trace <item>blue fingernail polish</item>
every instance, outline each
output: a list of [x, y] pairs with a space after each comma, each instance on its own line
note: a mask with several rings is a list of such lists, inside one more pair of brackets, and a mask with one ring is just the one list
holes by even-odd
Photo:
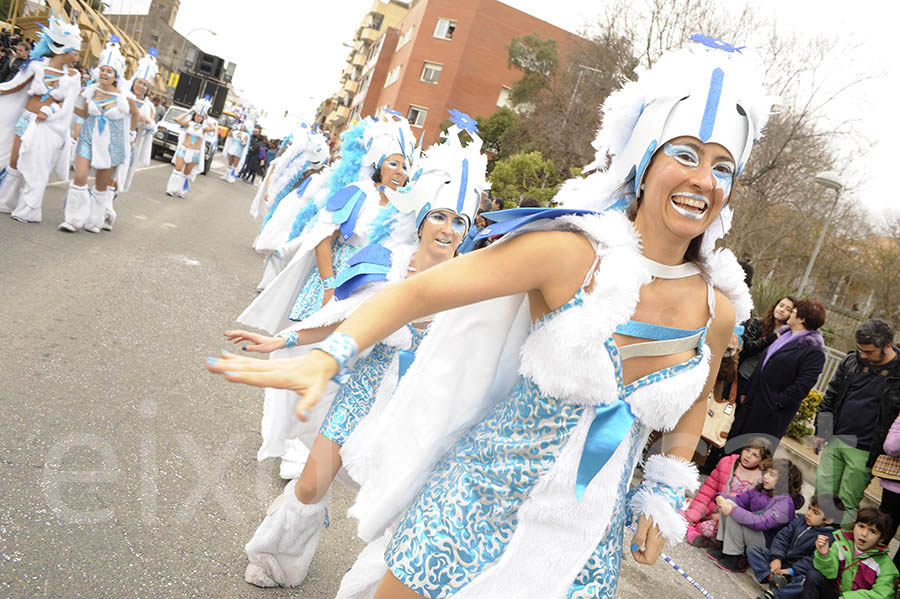
[[241, 349], [242, 351], [246, 351], [247, 347], [246, 349], [246, 346], [242, 346]]
[[232, 376], [236, 374], [232, 371], [225, 371], [224, 374], [228, 376]]
[[215, 365], [217, 362], [218, 361], [214, 358], [210, 357], [207, 358], [207, 363], [211, 365]]
[[305, 417], [309, 417], [310, 413], [309, 410], [302, 410], [301, 414]]
[[640, 546], [637, 544], [632, 544], [631, 547], [631, 552], [635, 553], [640, 551]]

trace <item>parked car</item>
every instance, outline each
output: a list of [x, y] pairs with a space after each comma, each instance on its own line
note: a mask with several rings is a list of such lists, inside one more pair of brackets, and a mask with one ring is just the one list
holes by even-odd
[[[179, 137], [182, 131], [182, 127], [175, 120], [189, 111], [186, 107], [170, 106], [158, 124], [158, 130], [154, 135], [152, 153], [152, 157], [159, 160], [165, 160], [172, 157], [177, 149]], [[212, 159], [216, 149], [212, 143], [206, 141], [204, 148], [204, 169], [202, 174], [206, 175], [211, 167]]]

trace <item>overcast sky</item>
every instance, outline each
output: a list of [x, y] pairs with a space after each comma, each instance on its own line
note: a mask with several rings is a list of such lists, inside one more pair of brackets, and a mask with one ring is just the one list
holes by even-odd
[[[246, 99], [274, 114], [289, 113], [311, 119], [319, 102], [337, 91], [339, 76], [349, 49], [341, 45], [349, 41], [373, 0], [338, 0], [326, 3], [291, 0], [182, 0], [175, 28], [204, 50], [238, 63], [234, 84]], [[859, 64], [888, 72], [886, 76], [849, 95], [833, 116], [836, 120], [859, 119], [859, 132], [877, 143], [869, 155], [853, 164], [854, 177], [862, 182], [853, 197], [874, 213], [900, 206], [895, 183], [889, 177], [898, 171], [892, 142], [900, 136], [900, 119], [895, 106], [900, 88], [896, 42], [899, 7], [895, 0], [863, 0], [852, 4], [844, 0], [753, 0], [752, 6], [776, 17], [781, 25], [805, 36], [824, 34], [860, 41]], [[573, 32], [596, 19], [603, 3], [595, 0], [505, 0], [505, 3]], [[111, 12], [130, 10], [145, 12], [150, 0], [111, 0]], [[736, 10], [745, 4], [736, 0], [722, 0]], [[217, 33], [213, 35], [197, 28], [207, 28]]]

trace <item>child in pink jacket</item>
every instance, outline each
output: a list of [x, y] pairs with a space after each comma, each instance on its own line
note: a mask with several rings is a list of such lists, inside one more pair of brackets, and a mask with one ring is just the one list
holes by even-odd
[[702, 547], [710, 544], [711, 540], [716, 538], [719, 519], [719, 511], [714, 498], [719, 494], [735, 496], [750, 489], [761, 480], [760, 463], [771, 456], [770, 446], [766, 438], [754, 438], [737, 454], [728, 455], [720, 459], [715, 469], [707, 478], [690, 503], [684, 515], [688, 523], [686, 539], [693, 546]]

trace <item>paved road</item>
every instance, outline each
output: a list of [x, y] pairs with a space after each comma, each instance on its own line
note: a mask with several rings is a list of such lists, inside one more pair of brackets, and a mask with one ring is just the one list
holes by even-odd
[[[355, 538], [353, 522], [343, 517], [352, 497], [338, 484], [330, 508], [332, 527], [326, 532], [306, 583], [300, 590], [260, 590], [243, 583], [243, 548], [271, 499], [281, 488], [275, 464], [255, 462], [262, 393], [206, 375], [204, 360], [223, 346], [222, 333], [254, 296], [262, 259], [249, 247], [257, 227], [247, 213], [254, 189], [240, 182], [229, 186], [213, 175], [200, 177], [186, 199], [168, 198], [163, 192], [170, 166], [157, 163], [137, 175], [133, 191], [118, 202], [119, 222], [111, 234], [60, 234], [64, 185], [48, 188], [42, 224], [24, 226], [0, 214], [0, 325], [5, 333], [0, 358], [0, 597], [285, 597], [330, 598], [363, 544]], [[702, 597], [664, 562], [651, 568], [637, 567], [627, 555], [619, 597]], [[757, 592], [747, 576], [731, 576], [711, 566], [699, 550], [686, 547], [675, 550], [674, 557], [717, 598], [752, 598]]]

